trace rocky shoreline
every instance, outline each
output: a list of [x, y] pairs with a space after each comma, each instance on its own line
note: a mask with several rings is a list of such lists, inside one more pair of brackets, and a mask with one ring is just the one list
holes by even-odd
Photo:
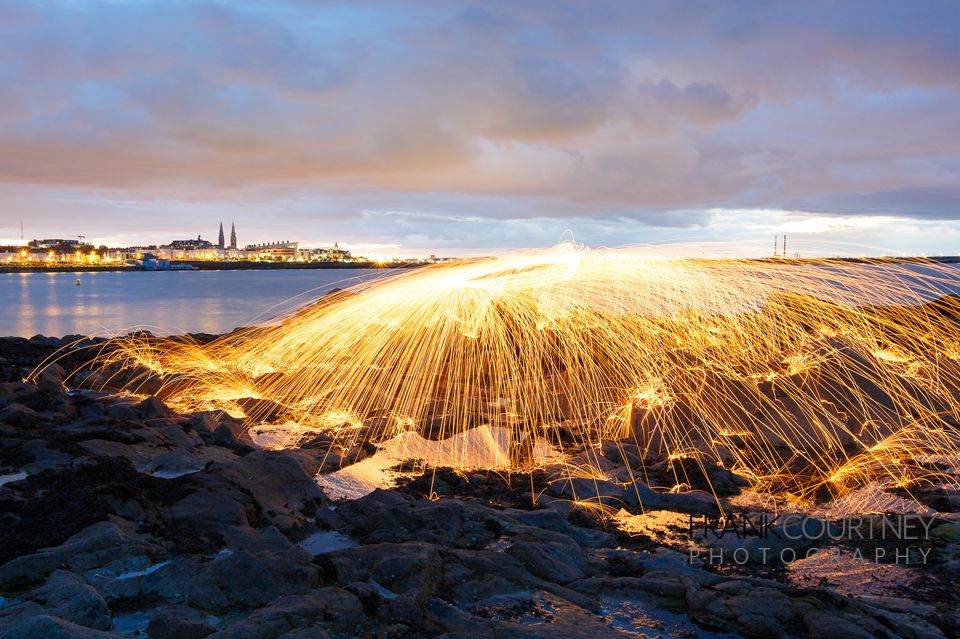
[[[877, 570], [838, 585], [839, 565], [798, 577], [795, 569], [748, 562], [711, 565], [690, 556], [684, 522], [717, 515], [719, 502], [703, 492], [659, 493], [623, 474], [624, 448], [601, 451], [615, 481], [558, 479], [547, 472], [511, 475], [443, 469], [407, 477], [396, 486], [350, 501], [333, 501], [320, 487], [315, 476], [366, 457], [373, 448], [339, 449], [335, 441], [319, 438], [298, 449], [268, 450], [258, 447], [243, 422], [218, 411], [178, 415], [156, 397], [121, 397], [67, 391], [63, 366], [52, 366], [32, 385], [21, 381], [41, 361], [78, 337], [0, 339], [0, 639], [144, 637], [155, 639], [298, 639], [336, 637], [446, 638], [525, 637], [882, 637], [960, 637], [960, 525], [957, 493], [932, 487], [922, 494], [932, 522], [931, 559], [922, 565], [877, 564], [898, 571], [886, 584]], [[711, 469], [705, 479], [724, 488], [724, 509], [735, 507], [744, 483], [723, 469]], [[749, 541], [726, 537], [714, 549], [749, 546]], [[82, 367], [82, 353], [62, 364]], [[797, 551], [807, 547], [782, 540], [775, 542]], [[839, 555], [851, 549], [834, 542]]]

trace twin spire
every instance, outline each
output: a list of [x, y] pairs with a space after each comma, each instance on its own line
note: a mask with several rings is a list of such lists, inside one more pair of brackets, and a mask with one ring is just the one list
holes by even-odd
[[220, 226], [218, 240], [218, 247], [222, 250], [226, 248], [237, 249], [237, 240], [235, 228], [235, 223], [231, 223], [230, 243], [228, 248], [225, 244], [225, 238], [223, 225], [221, 221]]

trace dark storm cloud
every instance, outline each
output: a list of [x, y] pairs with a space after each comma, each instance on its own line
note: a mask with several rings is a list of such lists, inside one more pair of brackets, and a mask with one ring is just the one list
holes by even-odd
[[254, 201], [282, 210], [284, 197], [305, 198], [311, 193], [348, 194], [349, 207], [328, 219], [346, 219], [391, 198], [396, 202], [447, 202], [452, 197], [481, 218], [622, 218], [664, 227], [682, 227], [708, 219], [703, 210], [716, 206], [761, 207], [803, 205], [813, 211], [958, 218], [960, 161], [960, 6], [952, 2], [878, 3], [629, 2], [343, 3], [189, 0], [6, 1], [0, 11], [0, 180], [36, 188], [122, 189], [127, 199]]

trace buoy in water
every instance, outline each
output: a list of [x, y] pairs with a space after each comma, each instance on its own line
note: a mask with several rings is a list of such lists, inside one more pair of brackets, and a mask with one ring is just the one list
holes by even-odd
[[81, 284], [80, 278], [77, 278], [76, 281], [75, 285], [78, 286], [82, 285]]

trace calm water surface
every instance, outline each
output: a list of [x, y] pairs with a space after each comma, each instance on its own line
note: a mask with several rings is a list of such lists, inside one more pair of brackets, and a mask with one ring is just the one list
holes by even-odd
[[[60, 336], [68, 334], [105, 335], [122, 334], [134, 328], [144, 328], [161, 335], [191, 332], [220, 333], [268, 319], [298, 307], [336, 288], [343, 288], [374, 278], [387, 277], [396, 271], [369, 269], [332, 269], [328, 270], [261, 270], [158, 272], [21, 273], [0, 275], [0, 335], [31, 336], [37, 334]], [[894, 267], [897, 277], [894, 285], [876, 288], [884, 294], [878, 298], [859, 286], [850, 291], [850, 304], [885, 303], [913, 304], [931, 300], [946, 294], [960, 294], [960, 266], [952, 264], [936, 268], [920, 265]], [[822, 282], [833, 280], [832, 267], [797, 266], [798, 269], [819, 268]], [[891, 269], [865, 265], [860, 268], [878, 277]], [[75, 286], [78, 276], [82, 285]]]
[[370, 269], [332, 269], [328, 270], [245, 270], [223, 271], [38, 273], [0, 273], [0, 336], [15, 336], [83, 334], [105, 336], [124, 333], [133, 328], [146, 328], [158, 334], [175, 334], [189, 332], [220, 333], [291, 310], [335, 288], [342, 288], [374, 278], [387, 276], [389, 271]]

